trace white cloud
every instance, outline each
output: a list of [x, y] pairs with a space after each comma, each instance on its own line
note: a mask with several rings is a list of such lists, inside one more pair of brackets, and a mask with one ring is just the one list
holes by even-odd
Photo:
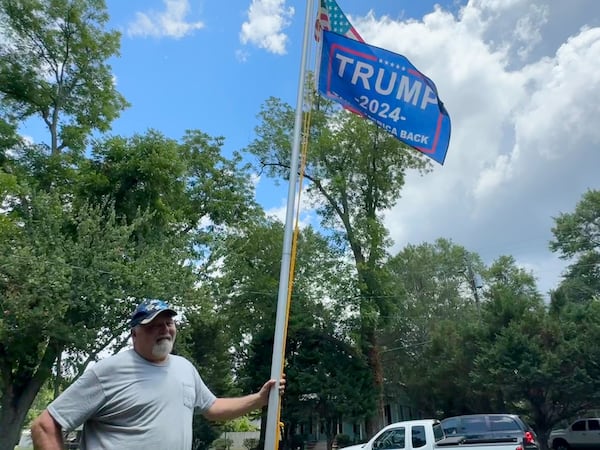
[[[300, 209], [299, 207], [300, 214], [298, 222], [300, 229], [303, 229], [316, 222], [316, 219], [311, 200], [309, 199], [305, 188], [304, 187], [300, 197]], [[282, 201], [281, 205], [277, 207], [271, 208], [265, 211], [265, 214], [270, 217], [274, 218], [285, 224], [286, 223], [287, 209], [287, 199]], [[295, 203], [297, 204], [298, 200], [298, 196], [296, 191], [296, 198]], [[293, 218], [295, 226], [296, 216]], [[295, 212], [299, 209], [295, 207]]]
[[154, 11], [142, 12], [137, 12], [135, 16], [135, 20], [128, 25], [128, 36], [157, 37], [170, 37], [178, 39], [190, 34], [195, 30], [203, 28], [204, 24], [200, 21], [196, 22], [190, 22], [186, 21], [186, 17], [190, 11], [189, 0], [163, 0], [165, 6], [165, 10], [161, 12]]
[[243, 50], [239, 49], [237, 51], [236, 49], [235, 56], [237, 61], [244, 63], [248, 61], [249, 53]]
[[370, 14], [364, 17], [353, 17], [354, 24], [366, 42], [406, 55], [416, 67], [434, 80], [452, 119], [452, 138], [445, 164], [424, 177], [409, 173], [405, 189], [396, 206], [386, 215], [385, 222], [395, 242], [393, 253], [409, 243], [431, 242], [439, 237], [446, 237], [481, 255], [488, 263], [503, 254], [513, 255], [519, 264], [532, 270], [543, 293], [556, 287], [565, 264], [547, 249], [554, 219], [559, 213], [572, 211], [586, 189], [600, 189], [600, 151], [600, 29], [600, 3], [590, 0], [569, 3], [569, 7], [545, 0], [471, 0], [457, 15], [438, 7], [420, 20], [399, 21]]
[[285, 8], [285, 0], [253, 0], [248, 11], [248, 21], [244, 22], [240, 33], [240, 41], [244, 44], [251, 43], [272, 53], [281, 55], [286, 53], [287, 35], [282, 31], [290, 24], [289, 20], [294, 14], [294, 7]]

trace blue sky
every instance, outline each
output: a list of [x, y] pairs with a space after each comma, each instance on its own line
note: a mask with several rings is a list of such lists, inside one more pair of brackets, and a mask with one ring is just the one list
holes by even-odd
[[[305, 9], [303, 2], [228, 0], [224, 2], [196, 1], [171, 1], [109, 0], [110, 25], [123, 33], [122, 56], [112, 62], [119, 89], [132, 105], [114, 125], [114, 133], [126, 134], [153, 126], [171, 137], [181, 136], [185, 129], [198, 128], [210, 134], [225, 136], [227, 149], [244, 148], [252, 138], [260, 105], [270, 96], [279, 97], [295, 105], [297, 91]], [[419, 17], [433, 9], [433, 2], [400, 0], [374, 2], [371, 9], [365, 7], [368, 1], [343, 1], [339, 4], [350, 14], [388, 14], [394, 17]], [[271, 44], [261, 44], [262, 39]]]
[[[554, 215], [572, 211], [586, 189], [600, 189], [600, 39], [600, 3], [596, 0], [369, 0], [337, 0], [366, 42], [402, 54], [434, 81], [452, 119], [452, 137], [445, 164], [424, 177], [410, 174], [398, 204], [384, 215], [394, 243], [393, 253], [409, 243], [417, 244], [445, 237], [479, 254], [489, 263], [504, 253], [515, 256], [519, 264], [535, 273], [543, 292], [555, 287], [566, 264], [548, 250]], [[177, 140], [190, 128], [225, 137], [225, 151], [241, 150], [251, 142], [261, 104], [272, 95], [295, 105], [306, 2], [278, 0], [107, 0], [111, 28], [122, 31], [121, 57], [112, 61], [117, 87], [132, 105], [114, 124], [113, 133], [127, 136], [154, 128]], [[284, 182], [276, 190], [270, 181], [258, 178], [257, 199], [268, 210], [283, 219], [288, 188]], [[315, 220], [308, 210], [306, 220]]]

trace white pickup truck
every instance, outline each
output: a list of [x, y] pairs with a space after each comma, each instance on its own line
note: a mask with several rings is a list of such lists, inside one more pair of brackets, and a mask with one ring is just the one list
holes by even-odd
[[377, 433], [367, 443], [345, 447], [339, 450], [523, 450], [523, 443], [516, 438], [474, 439], [466, 439], [462, 437], [446, 437], [439, 421], [435, 419], [424, 419], [422, 420], [413, 420], [394, 423], [385, 427]]

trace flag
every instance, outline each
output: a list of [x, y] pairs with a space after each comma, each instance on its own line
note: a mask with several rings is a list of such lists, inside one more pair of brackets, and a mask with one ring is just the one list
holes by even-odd
[[361, 42], [365, 42], [360, 35], [348, 20], [345, 15], [337, 4], [335, 0], [320, 0], [320, 5], [315, 26], [315, 40], [319, 43], [323, 31], [328, 30], [333, 32]]
[[325, 30], [322, 34], [322, 49], [319, 67], [318, 89], [321, 94], [371, 120], [406, 144], [418, 150], [443, 165], [449, 144], [451, 125], [449, 115], [438, 95], [434, 82], [419, 71], [404, 56]]
[[[328, 30], [333, 32], [361, 42], [365, 42], [349, 21], [335, 0], [320, 0], [320, 5], [315, 26], [315, 40], [320, 43], [323, 31]], [[317, 64], [315, 71], [315, 78], [316, 88], [318, 91], [318, 82], [320, 74], [320, 68], [318, 61], [321, 59], [322, 45], [318, 45]], [[349, 105], [344, 104], [344, 108], [353, 113], [362, 116], [361, 112], [353, 108]]]

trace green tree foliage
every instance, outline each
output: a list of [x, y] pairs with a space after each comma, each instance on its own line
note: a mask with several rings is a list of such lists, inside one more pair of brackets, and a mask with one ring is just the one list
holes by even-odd
[[[281, 223], [265, 220], [252, 223], [225, 238], [211, 256], [218, 262], [211, 276], [219, 314], [227, 318], [224, 323], [233, 339], [238, 374], [246, 392], [257, 390], [270, 375], [283, 237], [283, 227]], [[349, 351], [350, 345], [338, 336], [333, 304], [346, 297], [344, 282], [349, 276], [349, 268], [340, 257], [339, 251], [330, 247], [325, 239], [307, 227], [299, 233], [293, 290], [286, 333], [288, 342], [286, 372], [290, 392], [286, 390], [284, 411], [287, 430], [295, 430], [292, 421], [299, 423], [299, 411], [306, 413], [309, 409], [298, 401], [308, 388], [303, 377], [311, 380], [310, 390], [318, 384], [316, 377], [328, 378], [325, 368], [306, 361], [292, 364], [292, 360], [299, 350], [296, 346], [301, 334], [311, 333], [311, 342], [318, 341], [315, 334], [328, 342], [338, 342], [345, 352], [338, 350], [331, 363], [349, 371], [321, 386], [318, 392], [327, 408], [324, 413], [332, 414], [331, 396], [340, 395], [348, 376], [361, 377], [356, 370], [363, 358]], [[347, 412], [367, 407], [372, 390], [368, 384], [354, 385], [356, 396], [353, 408]], [[302, 352], [309, 351], [313, 343], [302, 346]], [[287, 418], [292, 407], [297, 412]]]
[[[130, 138], [98, 138], [90, 149], [91, 159], [84, 154], [91, 132], [105, 132], [126, 103], [115, 89], [107, 59], [118, 54], [119, 33], [102, 31], [108, 19], [103, 0], [10, 1], [0, 0], [0, 16], [3, 45], [0, 63], [0, 190], [3, 208], [0, 217], [0, 430], [0, 448], [12, 448], [27, 411], [41, 386], [52, 376], [73, 379], [102, 349], [118, 349], [126, 343], [126, 320], [134, 304], [142, 297], [163, 297], [178, 305], [203, 302], [195, 287], [198, 253], [210, 242], [208, 231], [245, 219], [255, 210], [247, 175], [239, 165], [239, 155], [229, 160], [219, 154], [224, 140], [191, 130], [180, 143], [153, 131]], [[41, 120], [48, 130], [48, 143], [28, 144], [15, 133], [22, 120]]]
[[[597, 406], [600, 375], [597, 365], [598, 355], [594, 344], [597, 340], [599, 300], [593, 297], [584, 302], [568, 302], [558, 309], [549, 310], [537, 288], [534, 277], [509, 256], [501, 256], [489, 267], [485, 268], [476, 255], [467, 255], [464, 250], [439, 239], [435, 245], [410, 246], [389, 260], [388, 268], [401, 299], [407, 299], [403, 317], [394, 318], [397, 329], [389, 326], [381, 341], [396, 345], [384, 360], [388, 390], [396, 384], [411, 397], [415, 405], [427, 415], [442, 417], [464, 413], [507, 412], [522, 414], [534, 428], [543, 447], [552, 427]], [[484, 284], [478, 295], [481, 301], [478, 308], [465, 277], [470, 271], [464, 269], [468, 264], [474, 273], [481, 273]], [[408, 346], [412, 332], [423, 338], [420, 345]], [[590, 249], [583, 238], [581, 248]]]
[[[372, 368], [376, 388], [380, 392], [383, 380], [375, 332], [380, 320], [388, 316], [393, 306], [385, 289], [385, 276], [382, 267], [389, 242], [388, 234], [382, 222], [382, 213], [396, 203], [404, 185], [406, 172], [411, 169], [427, 170], [429, 163], [415, 151], [406, 147], [392, 136], [364, 119], [338, 109], [333, 103], [317, 98], [311, 104], [319, 106], [312, 109], [309, 134], [303, 137], [310, 141], [304, 177], [311, 182], [307, 190], [316, 205], [324, 227], [328, 229], [337, 244], [348, 250], [354, 262], [357, 276], [353, 282], [354, 293], [348, 300], [348, 307], [352, 301], [360, 312], [361, 329], [357, 337]], [[275, 98], [269, 98], [260, 111], [261, 124], [256, 128], [257, 138], [247, 149], [258, 157], [261, 166], [269, 175], [286, 179], [289, 173], [294, 111], [289, 105]], [[369, 425], [371, 434], [380, 426], [381, 418], [375, 415]]]
[[481, 330], [476, 309], [471, 306], [464, 309], [460, 320], [454, 319], [440, 319], [431, 325], [429, 340], [418, 353], [418, 358], [413, 359], [409, 358], [404, 364], [411, 365], [403, 371], [405, 388], [409, 397], [424, 415], [441, 418], [461, 414], [493, 411], [485, 395], [476, 390], [470, 375], [474, 364], [474, 359], [479, 350]]
[[[64, 350], [89, 351], [92, 346], [84, 342], [84, 337], [95, 335], [101, 340], [106, 337], [106, 328], [101, 327], [103, 312], [91, 313], [84, 303], [100, 295], [111, 295], [106, 314], [108, 327], [116, 321], [108, 312], [121, 307], [114, 298], [123, 298], [123, 291], [117, 288], [130, 273], [127, 257], [142, 255], [145, 251], [126, 246], [130, 235], [145, 219], [140, 216], [128, 226], [121, 226], [109, 200], [99, 207], [82, 200], [78, 207], [73, 207], [73, 196], [64, 188], [71, 183], [87, 138], [93, 130], [105, 131], [127, 103], [114, 87], [107, 59], [117, 54], [119, 46], [119, 33], [102, 31], [108, 19], [103, 1], [23, 1], [1, 0], [0, 5], [1, 41], [0, 55], [0, 189], [3, 206], [0, 223], [0, 251], [2, 255], [0, 271], [0, 310], [4, 313], [0, 322], [1, 369], [0, 394], [0, 448], [13, 448], [28, 408], [51, 371], [54, 361]], [[17, 136], [17, 127], [27, 119], [40, 120], [49, 132], [49, 145], [28, 145]], [[81, 338], [66, 339], [74, 324], [81, 326]], [[105, 280], [103, 286], [91, 279], [90, 273]], [[104, 234], [107, 240], [97, 239]]]
[[253, 192], [246, 166], [241, 165], [241, 156], [235, 152], [230, 160], [221, 154], [224, 138], [213, 137], [197, 130], [187, 131], [181, 141], [167, 138], [158, 131], [151, 130], [142, 135], [137, 134], [130, 138], [116, 137], [96, 141], [92, 147], [92, 157], [84, 163], [81, 182], [78, 187], [80, 194], [102, 199], [108, 196], [114, 199], [117, 214], [130, 220], [135, 217], [139, 210], [150, 210], [153, 215], [151, 226], [146, 233], [161, 232], [189, 234], [195, 237], [194, 244], [206, 242], [207, 236], [201, 232], [201, 222], [211, 224], [208, 230], [212, 232], [220, 225], [234, 225], [248, 220], [257, 214], [258, 208], [253, 198]]
[[40, 390], [37, 395], [27, 414], [26, 422], [25, 423], [29, 426], [34, 419], [40, 414], [53, 399], [53, 392], [52, 388], [48, 385], [44, 385]]
[[[494, 335], [493, 342], [485, 342], [476, 358], [473, 379], [483, 392], [496, 393], [496, 410], [500, 410], [499, 399], [504, 403], [504, 410], [520, 413], [527, 417], [537, 433], [539, 440], [544, 446], [552, 427], [597, 406], [600, 372], [597, 363], [599, 356], [595, 343], [599, 336], [600, 328], [599, 323], [600, 303], [596, 300], [582, 305], [576, 304], [568, 305], [560, 311], [558, 316], [547, 314], [543, 308], [532, 307], [524, 308]], [[498, 297], [490, 302], [496, 310], [494, 315], [508, 317], [519, 309], [518, 300]]]
[[8, 122], [21, 121], [33, 116], [40, 117], [50, 133], [50, 154], [57, 155], [67, 148], [73, 151], [83, 151], [86, 140], [93, 130], [107, 131], [111, 123], [127, 104], [123, 97], [116, 91], [110, 67], [105, 61], [119, 53], [120, 35], [117, 31], [104, 31], [108, 18], [104, 0], [29, 0], [25, 1], [1, 0], [0, 5], [0, 22], [5, 42], [0, 51], [0, 109]]
[[397, 341], [406, 346], [417, 346], [428, 339], [428, 329], [431, 324], [441, 319], [457, 320], [461, 318], [465, 305], [474, 304], [475, 299], [472, 293], [471, 286], [473, 272], [481, 272], [483, 267], [478, 255], [469, 253], [464, 248], [445, 239], [438, 239], [432, 244], [408, 245], [397, 254], [389, 259], [386, 266], [391, 278], [390, 282], [397, 306], [394, 317], [390, 321], [390, 329], [395, 330]]
[[464, 412], [465, 405], [473, 402], [468, 377], [457, 377], [456, 373], [469, 373], [478, 335], [478, 323], [477, 305], [471, 289], [472, 274], [484, 270], [478, 255], [467, 252], [464, 248], [445, 239], [439, 239], [432, 244], [409, 245], [389, 260], [386, 267], [390, 274], [390, 281], [397, 305], [397, 309], [389, 324], [380, 334], [380, 340], [385, 347], [382, 357], [386, 378], [385, 392], [390, 401], [406, 394], [417, 408], [427, 415], [441, 417], [445, 415]]
[[[247, 357], [246, 347], [249, 339], [261, 333], [272, 336], [274, 332], [284, 229], [281, 223], [265, 219], [249, 223], [242, 229], [224, 238], [220, 245], [214, 248], [211, 257], [214, 264], [206, 266], [217, 303], [218, 312], [229, 318], [226, 325], [230, 331], [238, 357], [242, 361]], [[289, 329], [311, 326], [318, 320], [331, 321], [332, 304], [344, 296], [343, 281], [347, 280], [349, 267], [340, 260], [340, 252], [330, 247], [325, 239], [309, 227], [299, 233], [296, 255], [292, 302], [290, 306]], [[265, 379], [257, 378], [256, 382], [261, 386]]]
[[375, 408], [376, 397], [373, 393], [371, 374], [367, 362], [354, 346], [338, 338], [330, 331], [315, 329], [298, 330], [291, 336], [287, 353], [286, 373], [290, 381], [284, 400], [283, 420], [291, 425], [287, 428], [294, 429], [299, 425], [310, 426], [310, 421], [318, 417], [327, 438], [327, 449], [331, 450], [340, 422], [356, 422], [367, 418]]
[[582, 196], [573, 213], [562, 213], [555, 220], [555, 225], [552, 230], [554, 238], [550, 243], [551, 250], [559, 253], [561, 258], [574, 260], [568, 269], [560, 286], [552, 294], [552, 305], [554, 310], [559, 309], [568, 302], [585, 302], [600, 295], [600, 191], [594, 190], [589, 190]]
[[[234, 385], [232, 377], [232, 362], [228, 350], [230, 340], [226, 332], [225, 319], [214, 315], [206, 308], [190, 307], [186, 313], [185, 322], [179, 327], [175, 351], [194, 362], [207, 386], [218, 396], [234, 396], [240, 393]], [[193, 450], [207, 450], [211, 444], [223, 431], [226, 424], [210, 422], [199, 414], [195, 414], [193, 424]]]
[[75, 210], [66, 208], [59, 194], [27, 191], [19, 207], [10, 209], [11, 224], [5, 226], [0, 236], [0, 308], [2, 315], [0, 322], [0, 394], [0, 426], [8, 432], [1, 439], [15, 439], [29, 407], [41, 387], [50, 376], [56, 359], [64, 350], [73, 355], [88, 355], [92, 358], [101, 350], [119, 337], [126, 328], [126, 319], [135, 299], [154, 294], [171, 298], [180, 293], [174, 287], [186, 277], [191, 280], [190, 272], [177, 263], [185, 257], [180, 245], [163, 241], [144, 247], [136, 246], [132, 238], [139, 223], [144, 223], [145, 217], [141, 216], [130, 225], [124, 225], [118, 220], [109, 204], [102, 206], [83, 205]]

